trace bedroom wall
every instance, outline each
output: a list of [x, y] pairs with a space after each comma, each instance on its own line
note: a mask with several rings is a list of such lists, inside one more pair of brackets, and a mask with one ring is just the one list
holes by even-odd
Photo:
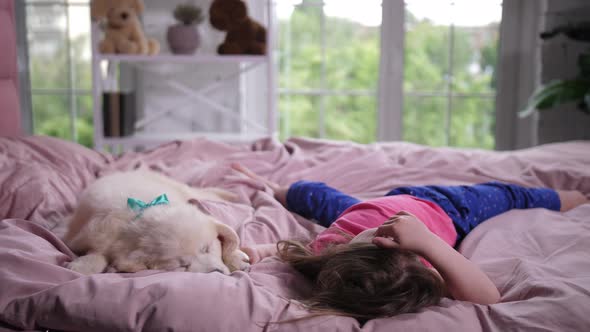
[[0, 0], [0, 46], [2, 49], [0, 59], [0, 136], [9, 136], [21, 134], [20, 114], [18, 88], [18, 80], [16, 42], [16, 35], [14, 9], [14, 0]]
[[[577, 110], [575, 105], [565, 105], [552, 110], [545, 111], [539, 113], [538, 144], [580, 139], [590, 139], [590, 116]], [[575, 42], [561, 36], [542, 42], [542, 65], [541, 82], [546, 83], [552, 80], [573, 77], [578, 73], [576, 62], [580, 52], [589, 48], [590, 44]], [[559, 25], [569, 22], [587, 21], [590, 16], [590, 3], [586, 0], [563, 0], [559, 1], [548, 1], [547, 11], [545, 15], [545, 31]]]

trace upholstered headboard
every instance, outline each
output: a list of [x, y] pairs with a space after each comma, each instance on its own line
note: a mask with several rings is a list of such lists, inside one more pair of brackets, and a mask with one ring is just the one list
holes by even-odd
[[20, 114], [18, 88], [17, 53], [14, 8], [14, 2], [17, 0], [0, 0], [0, 136], [7, 136], [18, 135], [22, 133], [20, 121]]

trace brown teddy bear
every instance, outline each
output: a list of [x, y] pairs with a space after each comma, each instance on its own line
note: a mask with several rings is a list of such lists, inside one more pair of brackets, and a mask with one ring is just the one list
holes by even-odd
[[144, 5], [142, 0], [92, 0], [91, 5], [91, 15], [93, 20], [104, 22], [104, 37], [99, 46], [99, 52], [104, 53], [137, 54], [148, 54], [150, 55], [159, 53], [160, 45], [156, 40], [146, 38], [143, 31], [139, 16], [144, 11]]
[[220, 54], [245, 54], [260, 55], [266, 53], [266, 29], [260, 24], [252, 19], [248, 16], [246, 4], [241, 0], [214, 0], [209, 11], [210, 23], [214, 28], [227, 32], [224, 42], [219, 45], [217, 52]]

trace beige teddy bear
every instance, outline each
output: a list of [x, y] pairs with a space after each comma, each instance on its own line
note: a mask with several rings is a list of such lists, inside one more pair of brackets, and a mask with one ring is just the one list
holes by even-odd
[[104, 37], [99, 46], [99, 52], [104, 53], [137, 54], [148, 54], [150, 55], [159, 53], [160, 45], [156, 40], [147, 38], [144, 34], [139, 16], [144, 11], [144, 5], [142, 0], [92, 0], [91, 5], [91, 15], [93, 20], [103, 23], [104, 29]]

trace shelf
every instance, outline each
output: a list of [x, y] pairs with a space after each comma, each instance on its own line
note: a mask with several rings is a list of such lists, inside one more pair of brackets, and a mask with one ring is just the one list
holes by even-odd
[[[95, 21], [91, 26], [91, 40], [92, 50], [94, 142], [96, 149], [112, 151], [130, 151], [151, 147], [172, 141], [203, 138], [232, 144], [250, 142], [263, 138], [277, 140], [276, 75], [274, 45], [275, 11], [274, 0], [259, 0], [265, 2], [267, 6], [260, 6], [258, 16], [266, 18], [262, 22], [267, 26], [267, 55], [217, 55], [214, 50], [200, 50], [190, 55], [177, 55], [168, 50], [156, 55], [112, 54], [99, 53], [99, 45], [104, 33]], [[104, 137], [103, 92], [117, 85], [128, 87], [133, 86], [136, 98], [136, 113], [143, 116], [134, 123], [136, 128], [155, 128], [164, 132], [142, 129], [133, 135], [122, 137]], [[201, 119], [198, 115], [191, 115], [191, 121], [211, 121], [204, 131], [192, 132], [188, 129], [183, 132], [174, 132], [175, 119], [166, 123], [165, 127], [155, 123], [160, 119], [190, 106], [202, 108], [212, 114]], [[151, 30], [157, 26], [163, 29], [160, 11], [147, 12], [146, 19], [152, 23]], [[218, 132], [231, 123], [237, 132]], [[222, 35], [216, 35], [209, 41], [213, 43], [222, 42]], [[254, 81], [261, 84], [251, 86]], [[220, 71], [220, 66], [227, 67]], [[265, 75], [266, 83], [262, 84]], [[149, 80], [144, 83], [140, 79]]]
[[189, 140], [199, 138], [203, 138], [227, 142], [237, 142], [252, 141], [269, 137], [267, 134], [251, 134], [229, 133], [207, 132], [191, 132], [189, 133], [153, 133], [149, 134], [145, 133], [139, 133], [131, 136], [119, 137], [104, 137], [103, 142], [105, 144], [117, 144], [126, 145], [163, 143], [178, 140]]
[[176, 55], [170, 54], [146, 55], [138, 55], [100, 54], [95, 56], [98, 61], [104, 60], [115, 62], [127, 62], [164, 63], [177, 63], [181, 64], [192, 63], [262, 63], [268, 60], [266, 55], [203, 55], [199, 54], [195, 55]]

